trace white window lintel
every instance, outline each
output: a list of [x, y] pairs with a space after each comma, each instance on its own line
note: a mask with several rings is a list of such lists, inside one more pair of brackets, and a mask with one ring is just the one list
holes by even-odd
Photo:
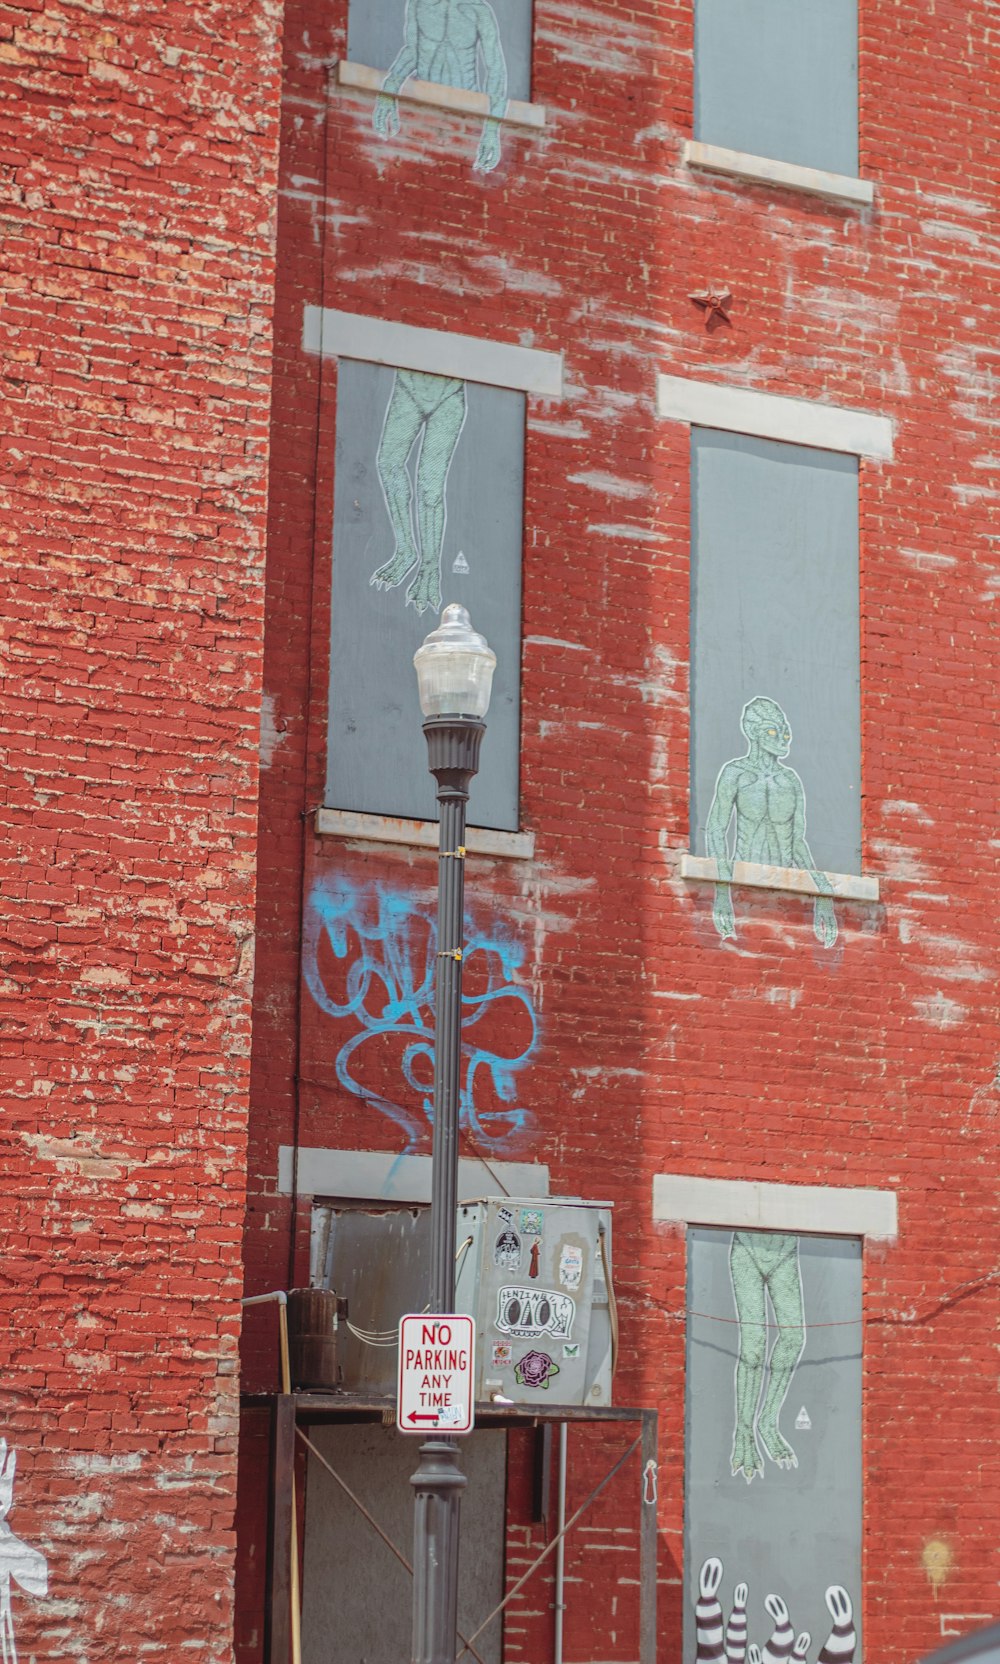
[[[304, 1195], [324, 1195], [348, 1199], [389, 1201], [403, 1205], [426, 1203], [431, 1199], [432, 1157], [385, 1152], [298, 1146], [297, 1157], [295, 1146], [281, 1145], [278, 1152], [277, 1189], [279, 1195], [289, 1195], [295, 1190]], [[498, 1184], [514, 1196], [529, 1198], [549, 1196], [549, 1168], [543, 1164], [491, 1161], [488, 1165], [480, 1160], [462, 1158], [458, 1164], [458, 1201], [479, 1199], [497, 1192]]]
[[657, 414], [662, 417], [710, 428], [878, 459], [893, 458], [893, 424], [890, 419], [847, 407], [660, 373], [657, 379]]
[[303, 351], [454, 377], [545, 397], [561, 398], [563, 389], [563, 354], [444, 331], [440, 331], [308, 304], [304, 308], [302, 341]]
[[717, 1179], [674, 1174], [655, 1174], [653, 1182], [653, 1218], [655, 1222], [712, 1226], [734, 1229], [754, 1229], [892, 1240], [898, 1236], [897, 1193], [885, 1189], [785, 1184], [760, 1181]]

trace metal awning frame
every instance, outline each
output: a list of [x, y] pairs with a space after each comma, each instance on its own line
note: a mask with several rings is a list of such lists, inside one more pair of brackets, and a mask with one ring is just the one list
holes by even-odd
[[[270, 1408], [271, 1420], [264, 1664], [289, 1664], [291, 1642], [291, 1569], [295, 1483], [295, 1446], [304, 1426], [334, 1423], [395, 1423], [395, 1400], [327, 1391], [243, 1395], [243, 1408]], [[566, 1524], [565, 1535], [636, 1449], [640, 1455], [640, 1639], [639, 1664], [656, 1664], [657, 1514], [658, 1411], [648, 1407], [597, 1407], [557, 1405], [499, 1405], [487, 1402], [476, 1405], [476, 1428], [537, 1428], [552, 1424], [640, 1424], [640, 1432]], [[487, 1621], [492, 1620], [556, 1547], [559, 1538], [554, 1536]], [[459, 1657], [476, 1657], [473, 1635]], [[404, 1554], [389, 1542], [394, 1553], [408, 1567]], [[348, 1489], [352, 1501], [362, 1506]]]

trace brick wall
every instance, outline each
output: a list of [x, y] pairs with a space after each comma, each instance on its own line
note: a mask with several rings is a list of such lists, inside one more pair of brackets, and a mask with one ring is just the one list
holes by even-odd
[[[469, 908], [518, 936], [541, 1034], [521, 1091], [531, 1124], [502, 1154], [550, 1163], [554, 1191], [614, 1198], [624, 1353], [616, 1397], [661, 1408], [661, 1625], [664, 1658], [678, 1656], [682, 1514], [684, 1243], [677, 1231], [650, 1223], [654, 1172], [892, 1188], [900, 1195], [900, 1240], [865, 1256], [866, 1656], [902, 1664], [989, 1609], [996, 1576], [995, 1228], [996, 1057], [993, 805], [997, 796], [993, 648], [998, 570], [990, 527], [997, 434], [992, 406], [996, 187], [986, 149], [1000, 98], [996, 36], [985, 13], [957, 5], [861, 5], [861, 172], [878, 186], [873, 212], [696, 176], [679, 159], [691, 126], [691, 3], [535, 4], [533, 98], [550, 110], [542, 136], [510, 131], [496, 172], [473, 174], [474, 123], [405, 105], [400, 139], [385, 144], [372, 133], [370, 98], [333, 87], [328, 67], [346, 52], [346, 6], [287, 5], [266, 689], [272, 725], [263, 800], [248, 1274], [256, 1289], [303, 1277], [275, 1180], [279, 1144], [401, 1149], [405, 1140], [372, 1101], [400, 1092], [398, 1055], [374, 1065], [367, 1102], [338, 1084], [334, 1058], [347, 1030], [323, 1015], [298, 977], [303, 899], [317, 875], [338, 874], [367, 894], [377, 882], [429, 903], [435, 880], [433, 856], [315, 837], [311, 817], [322, 792], [336, 370], [301, 352], [302, 306], [313, 303], [565, 353], [567, 393], [560, 405], [529, 399], [525, 489], [522, 807], [537, 840], [534, 862], [469, 860]], [[681, 881], [675, 856], [688, 845], [689, 433], [654, 415], [656, 369], [871, 410], [895, 422], [895, 461], [861, 464], [864, 868], [882, 879], [881, 905], [843, 904], [836, 950], [820, 949], [801, 899], [742, 892], [740, 952], [719, 947], [708, 889]], [[580, 1539], [571, 1550], [570, 1658], [634, 1659], [635, 1615], [604, 1622], [630, 1577]], [[541, 1664], [552, 1644], [545, 1586], [508, 1626], [509, 1655]], [[718, 278], [734, 291], [733, 326], [708, 332], [688, 296]], [[637, 1475], [590, 1524], [609, 1535], [634, 1529]], [[511, 1569], [529, 1541], [527, 1504], [512, 1488]], [[258, 1659], [260, 1628], [249, 1576], [241, 1658]], [[261, 1554], [259, 1514], [248, 1489], [247, 1556]], [[250, 1358], [253, 1380], [274, 1369], [263, 1335]], [[582, 1454], [576, 1484], [601, 1471]]]
[[3, 1119], [0, 1433], [18, 1461], [7, 1527], [47, 1561], [47, 1594], [12, 1587], [18, 1655], [25, 1660], [227, 1660], [231, 1655], [239, 1311], [250, 1031], [280, 12], [269, 0], [164, 6], [25, 0], [0, 6], [3, 393], [2, 820], [0, 839], [3, 1033]]

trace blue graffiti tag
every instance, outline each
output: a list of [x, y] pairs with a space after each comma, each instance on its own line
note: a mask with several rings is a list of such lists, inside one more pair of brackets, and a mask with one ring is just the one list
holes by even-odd
[[[339, 876], [319, 877], [310, 894], [304, 923], [303, 974], [311, 996], [327, 1016], [359, 1025], [336, 1054], [336, 1074], [342, 1088], [382, 1111], [406, 1133], [410, 1148], [417, 1142], [423, 1123], [412, 1111], [360, 1083], [355, 1063], [371, 1053], [371, 1042], [386, 1035], [407, 1038], [400, 1068], [407, 1086], [419, 1096], [425, 1124], [433, 1123], [434, 994], [437, 934], [434, 910], [408, 895], [376, 882], [359, 888]], [[463, 991], [460, 1123], [487, 1144], [495, 1146], [527, 1126], [527, 1111], [516, 1103], [516, 1077], [536, 1049], [538, 1026], [530, 992], [512, 981], [524, 958], [524, 949], [500, 928], [480, 929], [466, 916], [463, 964], [474, 993]], [[506, 1027], [517, 1006], [524, 1010], [531, 1036], [516, 1055], [505, 1056], [490, 1048], [482, 1033], [485, 1018], [500, 1010]], [[321, 974], [321, 956], [331, 954], [340, 961], [349, 960], [342, 1000], [334, 999]], [[477, 1109], [484, 1090], [510, 1109]]]

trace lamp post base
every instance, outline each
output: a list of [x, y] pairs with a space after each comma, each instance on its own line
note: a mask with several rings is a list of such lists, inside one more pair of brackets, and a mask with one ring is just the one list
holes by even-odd
[[458, 1562], [461, 1495], [467, 1482], [458, 1465], [458, 1446], [452, 1439], [430, 1438], [420, 1448], [421, 1465], [411, 1479], [415, 1497], [415, 1518], [413, 1592], [413, 1639], [412, 1664], [454, 1664], [456, 1652], [458, 1588]]

